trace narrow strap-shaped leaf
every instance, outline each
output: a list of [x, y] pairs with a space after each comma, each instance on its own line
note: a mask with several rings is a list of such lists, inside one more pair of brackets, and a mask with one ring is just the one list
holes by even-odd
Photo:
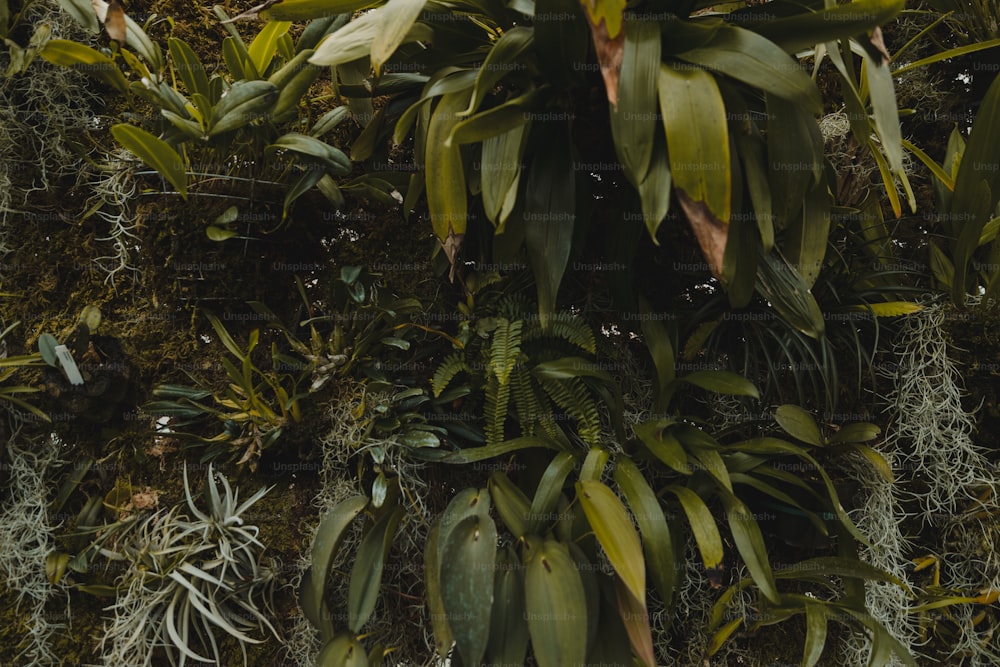
[[629, 591], [644, 609], [646, 592], [645, 565], [640, 539], [632, 523], [632, 519], [618, 497], [609, 487], [596, 480], [583, 480], [576, 483], [577, 495], [588, 521], [611, 564]]
[[716, 568], [722, 560], [724, 553], [721, 536], [712, 513], [700, 496], [690, 489], [676, 485], [670, 485], [665, 487], [678, 498], [691, 526], [692, 533], [699, 548], [705, 568], [709, 570]]
[[152, 167], [172, 184], [185, 199], [186, 193], [187, 180], [184, 161], [178, 153], [167, 143], [142, 129], [126, 124], [118, 124], [111, 128], [112, 135], [122, 145]]

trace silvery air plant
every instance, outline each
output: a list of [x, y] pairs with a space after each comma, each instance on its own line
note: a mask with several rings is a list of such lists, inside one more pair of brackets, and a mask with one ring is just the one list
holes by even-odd
[[119, 597], [108, 609], [115, 615], [106, 628], [101, 648], [107, 665], [151, 666], [162, 650], [171, 665], [185, 665], [187, 660], [221, 664], [219, 640], [227, 634], [236, 640], [247, 664], [246, 644], [265, 641], [250, 635], [278, 634], [269, 620], [274, 583], [274, 570], [260, 562], [265, 547], [257, 538], [259, 527], [245, 524], [241, 515], [269, 491], [263, 488], [241, 504], [225, 476], [218, 473], [222, 494], [209, 465], [205, 496], [208, 506], [207, 514], [197, 507], [188, 484], [187, 468], [184, 473], [186, 501], [167, 511], [159, 511], [124, 528], [115, 549], [102, 551], [108, 557], [128, 564], [118, 581]]

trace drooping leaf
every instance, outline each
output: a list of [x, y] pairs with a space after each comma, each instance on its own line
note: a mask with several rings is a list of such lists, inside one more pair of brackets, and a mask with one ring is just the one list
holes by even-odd
[[518, 665], [524, 664], [529, 640], [529, 633], [525, 607], [524, 568], [510, 546], [499, 551], [497, 556], [493, 603], [490, 619], [489, 640], [484, 660], [485, 664]]
[[50, 39], [39, 52], [40, 56], [50, 63], [61, 66], [70, 67], [97, 77], [120, 92], [126, 92], [128, 88], [128, 83], [118, 66], [111, 58], [88, 46], [70, 40], [58, 39]]
[[609, 487], [596, 480], [583, 480], [576, 483], [577, 496], [589, 523], [614, 569], [639, 604], [644, 608], [646, 584], [645, 573], [645, 563], [640, 540], [627, 511], [619, 499]]
[[474, 514], [463, 519], [448, 532], [441, 555], [442, 569], [440, 579], [442, 598], [448, 622], [456, 642], [456, 648], [464, 663], [473, 665], [481, 663], [489, 638], [490, 621], [494, 589], [494, 566], [496, 562], [497, 534], [492, 520], [487, 516]]
[[252, 80], [241, 80], [235, 82], [214, 108], [209, 125], [209, 136], [214, 136], [249, 125], [256, 118], [263, 117], [269, 111], [279, 94], [278, 88], [268, 81]]
[[716, 568], [722, 560], [724, 553], [722, 541], [712, 513], [702, 499], [693, 491], [687, 488], [676, 485], [671, 485], [666, 488], [676, 495], [687, 517], [703, 560], [704, 567], [709, 570]]
[[726, 509], [726, 515], [736, 546], [754, 581], [764, 596], [773, 603], [780, 604], [780, 599], [774, 579], [774, 574], [770, 565], [763, 536], [754, 515], [745, 504], [729, 491], [720, 488], [720, 494]]
[[112, 135], [119, 143], [157, 171], [175, 187], [182, 197], [186, 198], [186, 190], [187, 180], [184, 161], [178, 153], [167, 143], [142, 129], [126, 124], [118, 124], [111, 128]]
[[[327, 580], [333, 560], [349, 526], [368, 504], [368, 498], [361, 496], [354, 496], [339, 503], [330, 510], [317, 527], [316, 534], [311, 551], [313, 599], [318, 607], [311, 609], [302, 608], [310, 620], [322, 616], [322, 603]], [[318, 621], [313, 622], [318, 626]]]
[[395, 52], [398, 47], [402, 44], [426, 4], [426, 0], [389, 0], [381, 9], [381, 21], [378, 32], [374, 36], [371, 47], [371, 63], [376, 75], [380, 76], [382, 66]]
[[587, 632], [586, 598], [579, 572], [565, 545], [548, 539], [531, 553], [526, 562], [525, 579], [526, 616], [534, 654], [539, 667], [562, 667], [566, 665], [583, 664], [586, 658], [586, 642], [582, 640]]
[[610, 126], [617, 154], [630, 181], [635, 185], [642, 183], [649, 170], [658, 115], [657, 84], [661, 59], [660, 53], [661, 39], [659, 23], [650, 21], [628, 22], [624, 41], [622, 72], [618, 87], [618, 105], [609, 107], [611, 121]]
[[390, 513], [386, 513], [374, 525], [362, 541], [351, 571], [347, 605], [348, 617], [348, 628], [356, 634], [365, 625], [374, 610], [381, 584], [385, 560], [391, 545], [397, 527], [404, 514], [403, 508], [399, 507]]
[[276, 50], [279, 39], [288, 32], [291, 25], [290, 21], [271, 20], [266, 23], [250, 44], [247, 50], [251, 61], [259, 74], [264, 75], [270, 65]]
[[775, 419], [784, 431], [793, 437], [801, 441], [814, 446], [823, 446], [823, 439], [819, 427], [812, 415], [801, 407], [789, 403], [778, 407], [775, 412]]

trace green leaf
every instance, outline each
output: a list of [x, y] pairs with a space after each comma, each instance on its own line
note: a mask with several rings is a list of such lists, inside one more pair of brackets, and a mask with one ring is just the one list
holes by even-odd
[[558, 359], [538, 364], [532, 368], [531, 372], [538, 380], [567, 380], [578, 377], [592, 377], [608, 383], [614, 383], [613, 377], [603, 370], [595, 363], [580, 357], [565, 357]]
[[536, 106], [536, 102], [547, 92], [543, 89], [533, 89], [486, 111], [481, 112], [455, 125], [446, 141], [450, 144], [458, 144], [479, 143], [523, 126], [530, 122], [531, 115], [528, 111]]
[[209, 83], [206, 69], [198, 57], [186, 42], [171, 36], [168, 40], [168, 49], [174, 65], [174, 69], [181, 78], [190, 94], [198, 93], [210, 97]]
[[283, 219], [287, 217], [293, 203], [306, 192], [315, 187], [319, 180], [323, 177], [325, 173], [322, 169], [316, 168], [311, 168], [303, 171], [289, 187], [284, 200], [282, 213]]
[[490, 474], [489, 482], [490, 496], [504, 524], [516, 538], [520, 538], [530, 532], [537, 532], [531, 528], [540, 522], [533, 517], [530, 499], [502, 472], [496, 471]]
[[320, 628], [320, 618], [323, 614], [322, 605], [327, 578], [335, 556], [348, 528], [354, 520], [368, 504], [368, 498], [361, 496], [354, 496], [339, 503], [328, 512], [317, 528], [311, 551], [313, 599], [318, 607], [308, 609], [303, 605], [303, 611], [313, 624]]
[[548, 438], [529, 436], [524, 436], [486, 446], [469, 448], [453, 452], [448, 452], [441, 450], [417, 450], [410, 452], [411, 456], [453, 464], [465, 464], [486, 460], [507, 454], [514, 451], [531, 448], [540, 448], [560, 451], [562, 447], [556, 442]]
[[661, 38], [659, 22], [651, 21], [628, 22], [622, 53], [622, 64], [618, 87], [618, 105], [609, 105], [611, 131], [617, 154], [630, 181], [635, 185], [642, 184], [650, 170], [650, 161], [653, 153], [657, 116], [657, 84], [661, 59]]
[[187, 180], [184, 161], [181, 157], [170, 145], [142, 129], [126, 124], [119, 124], [111, 127], [111, 133], [119, 143], [153, 168], [171, 183], [185, 199], [187, 194], [186, 190]]
[[688, 463], [687, 455], [679, 440], [670, 432], [669, 428], [674, 422], [668, 419], [645, 422], [634, 426], [635, 433], [654, 456], [674, 470], [683, 474], [689, 475], [693, 472]]
[[354, 636], [343, 634], [334, 638], [323, 645], [316, 659], [316, 667], [369, 667], [368, 657], [363, 644]]
[[521, 125], [501, 134], [483, 140], [480, 165], [483, 203], [487, 216], [498, 229], [499, 234], [504, 228], [504, 224], [514, 208], [518, 191], [523, 156], [526, 140], [530, 132], [530, 124]]
[[785, 321], [807, 336], [818, 339], [825, 333], [825, 323], [822, 312], [804, 280], [795, 268], [786, 264], [776, 252], [762, 254], [759, 261], [755, 287]]
[[209, 136], [213, 136], [244, 127], [256, 119], [265, 116], [272, 106], [279, 94], [278, 88], [268, 81], [253, 80], [241, 80], [235, 82], [214, 108], [209, 125]]
[[237, 236], [237, 231], [213, 225], [211, 225], [206, 228], [206, 234], [209, 239], [216, 242], [224, 241]]
[[[309, 57], [315, 52], [311, 50], [306, 50], [299, 53], [269, 77], [268, 81], [280, 89], [278, 96], [271, 111], [276, 122], [293, 118], [297, 113], [300, 102], [310, 87], [324, 69], [308, 62]], [[317, 132], [315, 125], [310, 136], [319, 137], [322, 132]], [[346, 107], [338, 107], [344, 109], [346, 114]], [[324, 120], [321, 118], [317, 125]]]
[[655, 244], [659, 244], [656, 235], [660, 225], [667, 215], [669, 211], [672, 180], [670, 172], [665, 140], [661, 134], [657, 133], [655, 139], [655, 145], [645, 177], [636, 187], [641, 200], [643, 219], [650, 237]]
[[619, 457], [614, 474], [614, 478], [638, 524], [641, 536], [645, 562], [654, 585], [663, 602], [669, 607], [678, 583], [678, 568], [674, 562], [672, 540], [668, 524], [657, 497], [637, 466], [627, 457]]
[[804, 69], [782, 49], [772, 42], [749, 30], [729, 25], [720, 27], [705, 46], [680, 53], [675, 57], [718, 72], [799, 105], [815, 114], [822, 113], [822, 100], [818, 89]]
[[128, 83], [118, 66], [111, 58], [90, 47], [73, 41], [60, 39], [50, 39], [39, 52], [40, 57], [53, 64], [73, 68], [92, 75], [98, 78], [122, 93], [128, 92]]
[[425, 6], [427, 0], [390, 0], [379, 9], [381, 13], [381, 22], [371, 44], [371, 62], [376, 76], [380, 76], [382, 66], [395, 52], [398, 47], [402, 44]]
[[57, 339], [52, 334], [44, 333], [39, 336], [38, 343], [39, 353], [47, 365], [58, 368], [60, 364], [55, 349], [59, 344]]
[[467, 201], [465, 171], [459, 144], [447, 145], [447, 138], [459, 121], [457, 114], [467, 105], [471, 92], [471, 88], [443, 95], [431, 117], [427, 133], [425, 162], [426, 166], [426, 191], [432, 226], [438, 239], [443, 243], [453, 236], [461, 237], [465, 233], [467, 221]]
[[893, 76], [898, 76], [908, 71], [941, 61], [953, 59], [966, 54], [984, 50], [992, 49], [1000, 46], [1000, 38], [996, 38], [958, 47], [944, 50], [922, 59], [908, 63], [900, 67], [893, 71]]
[[667, 489], [676, 495], [687, 517], [703, 560], [704, 567], [709, 570], [714, 569], [721, 563], [724, 553], [721, 536], [711, 512], [702, 499], [693, 491], [685, 487], [670, 484]]
[[335, 174], [341, 175], [349, 173], [351, 169], [351, 161], [342, 151], [314, 137], [296, 133], [286, 133], [265, 148], [264, 153], [265, 157], [272, 158], [280, 150], [288, 151], [302, 158], [306, 163], [319, 165]]
[[346, 13], [352, 13], [372, 5], [371, 0], [284, 0], [268, 7], [260, 15], [265, 18], [292, 21], [301, 21], [328, 17]]
[[540, 533], [543, 526], [551, 523], [565, 480], [576, 464], [576, 458], [568, 452], [561, 452], [556, 454], [546, 469], [537, 487], [529, 509], [529, 515], [530, 523], [526, 532]]
[[570, 126], [568, 122], [552, 124], [546, 123], [534, 124], [536, 153], [529, 170], [523, 214], [527, 252], [537, 287], [540, 322], [543, 330], [549, 330], [555, 309], [558, 290], [569, 259], [576, 219], [575, 202], [576, 194], [572, 142], [569, 134]]
[[728, 130], [725, 106], [714, 77], [703, 69], [666, 64], [661, 65], [658, 83], [660, 105], [667, 142], [671, 176], [674, 187], [683, 191], [692, 202], [704, 204], [715, 219], [725, 225], [729, 222], [732, 193]]
[[753, 31], [774, 42], [787, 52], [794, 53], [836, 39], [860, 34], [891, 21], [903, 8], [906, 0], [855, 0], [848, 3], [837, 5], [815, 12], [806, 11], [800, 15], [783, 18], [771, 17], [749, 26]]
[[805, 603], [806, 631], [805, 643], [802, 662], [803, 667], [814, 667], [820, 660], [826, 640], [827, 632], [827, 615], [825, 607], [819, 603]]
[[645, 592], [646, 588], [645, 565], [640, 539], [624, 506], [611, 489], [599, 481], [591, 480], [583, 480], [576, 483], [577, 495], [588, 521], [611, 564], [630, 592], [641, 605], [645, 608]]
[[524, 665], [529, 639], [529, 633], [525, 609], [524, 568], [510, 546], [497, 552], [496, 572], [494, 582], [493, 607], [490, 616], [489, 643], [486, 650], [484, 662], [490, 665]]
[[404, 508], [398, 507], [393, 512], [385, 514], [372, 528], [362, 541], [351, 571], [347, 605], [348, 613], [348, 627], [353, 632], [358, 633], [368, 620], [374, 610], [380, 588], [385, 559], [391, 546], [397, 525], [404, 515]]
[[[89, 32], [95, 35], [101, 30], [97, 15], [91, 3], [87, 0], [58, 0], [59, 6], [70, 15], [84, 28]], [[6, 37], [9, 17], [8, 0], [0, 0], [0, 31], [4, 32], [1, 36]]]
[[[325, 37], [317, 47], [309, 62], [318, 65], [342, 65], [369, 56], [375, 39], [383, 29], [382, 25], [388, 5], [363, 14], [350, 22], [338, 31]], [[431, 41], [433, 33], [429, 27], [423, 24], [417, 23], [412, 25], [402, 40], [404, 42], [419, 40]]]
[[728, 371], [714, 370], [694, 371], [679, 378], [678, 381], [682, 381], [719, 394], [742, 396], [749, 396], [759, 399], [759, 392], [752, 382], [741, 375]]
[[818, 425], [813, 417], [809, 412], [798, 406], [789, 404], [785, 404], [778, 407], [775, 412], [775, 419], [784, 431], [798, 440], [817, 447], [822, 446], [824, 441]]
[[767, 599], [776, 604], [780, 604], [780, 597], [778, 593], [763, 537], [754, 515], [743, 502], [730, 492], [720, 488], [720, 494], [726, 509], [726, 515], [736, 546], [754, 581]]
[[864, 50], [864, 74], [868, 85], [876, 131], [879, 137], [881, 147], [894, 174], [903, 175], [903, 163], [902, 140], [893, 77], [887, 64], [878, 61], [868, 52]]
[[428, 533], [424, 550], [424, 573], [425, 595], [428, 607], [431, 626], [438, 655], [447, 656], [454, 640], [444, 607], [441, 590], [441, 555], [439, 547], [441, 523], [439, 522], [433, 525]]
[[448, 532], [441, 555], [441, 591], [448, 622], [456, 642], [456, 649], [465, 664], [478, 665], [485, 653], [489, 637], [491, 609], [493, 604], [494, 578], [497, 544], [497, 534], [493, 521], [487, 516], [475, 514], [461, 520]]
[[325, 113], [317, 119], [310, 130], [310, 135], [314, 137], [319, 138], [333, 130], [344, 120], [349, 116], [350, 111], [347, 106], [339, 106]]
[[251, 61], [259, 74], [263, 75], [270, 65], [275, 53], [279, 39], [287, 33], [292, 24], [288, 21], [271, 20], [267, 22], [250, 44], [247, 50]]
[[548, 539], [536, 549], [531, 552], [526, 561], [525, 584], [526, 616], [534, 654], [539, 667], [560, 667], [584, 664], [586, 657], [586, 643], [583, 639], [587, 631], [586, 598], [583, 584], [576, 566], [565, 545]]
[[511, 65], [517, 62], [523, 53], [533, 45], [534, 35], [534, 27], [516, 26], [508, 30], [505, 30], [492, 46], [477, 73], [474, 85], [474, 91], [467, 108], [460, 115], [466, 116], [475, 112], [487, 95], [491, 93], [498, 82], [512, 70]]

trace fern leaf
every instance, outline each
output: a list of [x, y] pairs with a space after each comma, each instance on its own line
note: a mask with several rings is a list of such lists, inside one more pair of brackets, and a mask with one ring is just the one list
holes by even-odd
[[487, 382], [485, 396], [485, 412], [486, 422], [485, 433], [488, 445], [499, 443], [505, 439], [505, 425], [510, 394], [510, 384], [501, 385], [495, 376], [491, 376]]
[[567, 417], [575, 420], [578, 434], [586, 442], [591, 445], [598, 444], [600, 437], [600, 421], [597, 406], [586, 385], [581, 379], [576, 377], [565, 380], [543, 380], [541, 384], [545, 391], [555, 404], [564, 411]]
[[469, 371], [462, 352], [457, 351], [448, 355], [442, 362], [433, 375], [431, 383], [433, 392], [435, 397], [440, 396], [457, 374], [463, 371]]
[[500, 318], [497, 323], [497, 327], [494, 332], [490, 348], [490, 369], [492, 374], [497, 380], [501, 387], [508, 385], [511, 373], [520, 359], [523, 321], [511, 321], [505, 318]]

